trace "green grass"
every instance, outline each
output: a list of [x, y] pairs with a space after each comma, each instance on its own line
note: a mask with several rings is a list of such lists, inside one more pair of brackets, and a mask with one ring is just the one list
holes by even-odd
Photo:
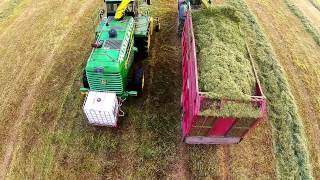
[[[179, 151], [177, 151], [179, 132], [178, 128], [180, 116], [179, 111], [181, 79], [181, 62], [177, 53], [175, 28], [176, 18], [175, 5], [169, 6], [176, 1], [161, 0], [153, 2], [158, 10], [158, 14], [161, 18], [163, 27], [151, 51], [152, 57], [147, 63], [146, 81], [147, 87], [146, 94], [143, 99], [129, 99], [124, 106], [127, 117], [121, 119], [119, 129], [96, 129], [88, 125], [81, 109], [82, 101], [79, 91], [81, 71], [90, 52], [90, 43], [94, 38], [94, 25], [98, 10], [98, 3], [93, 5], [78, 22], [70, 34], [64, 40], [54, 54], [55, 64], [46, 72], [48, 76], [42, 79], [37, 91], [30, 116], [21, 128], [21, 140], [13, 156], [13, 161], [8, 175], [12, 179], [106, 179], [112, 177], [116, 179], [126, 178], [131, 179], [160, 179], [176, 173], [175, 163], [179, 157]], [[305, 140], [301, 134], [298, 116], [287, 86], [280, 67], [264, 37], [254, 19], [249, 24], [253, 31], [260, 38], [250, 37], [255, 56], [259, 61], [260, 73], [267, 96], [272, 103], [269, 109], [270, 121], [275, 126], [274, 134], [279, 177], [297, 177], [300, 173], [302, 177], [308, 177], [308, 162], [303, 144]], [[188, 166], [191, 172], [191, 176], [196, 178], [207, 177], [215, 177], [222, 173], [219, 160], [218, 148], [214, 146], [190, 146], [188, 156], [190, 154]], [[244, 12], [248, 13], [245, 4], [236, 4], [239, 9], [244, 8]], [[241, 156], [237, 158], [240, 166], [245, 159]], [[244, 173], [235, 171], [235, 176]], [[302, 139], [302, 142], [298, 142], [294, 139]], [[43, 41], [35, 43], [42, 45]], [[35, 58], [41, 59], [45, 56]], [[36, 31], [39, 29], [30, 29]], [[28, 87], [25, 87], [27, 93]], [[302, 165], [306, 166], [305, 170]]]
[[222, 109], [217, 109], [217, 104], [214, 104], [207, 109], [201, 112], [200, 111], [200, 115], [205, 116], [223, 117], [227, 117], [246, 118], [255, 118], [259, 117], [260, 113], [259, 109], [258, 108], [254, 108], [250, 103], [230, 102], [228, 102], [223, 105]]
[[193, 19], [197, 50], [199, 77], [199, 87], [202, 92], [210, 92], [210, 95], [219, 98], [226, 98], [233, 99], [246, 98], [254, 94], [255, 80], [250, 61], [246, 51], [244, 39], [240, 32], [238, 25], [239, 19], [235, 13], [235, 9], [229, 7], [223, 6], [206, 10], [197, 11], [192, 13]]
[[237, 9], [242, 13], [242, 22], [241, 26], [246, 34], [247, 40], [252, 51], [252, 54], [256, 62], [263, 88], [268, 101], [269, 122], [272, 124], [273, 140], [274, 151], [277, 163], [277, 167], [278, 177], [281, 179], [312, 179], [312, 171], [310, 166], [309, 153], [307, 149], [307, 143], [303, 126], [300, 118], [292, 95], [282, 69], [272, 49], [253, 14], [248, 9], [248, 7], [243, 0], [234, 1], [228, 0], [226, 2]]
[[192, 179], [200, 179], [211, 178], [218, 179], [219, 175], [224, 175], [219, 171], [221, 171], [219, 165], [217, 157], [217, 147], [213, 146], [199, 145], [193, 145], [195, 146], [190, 146], [188, 150], [189, 152], [189, 167], [188, 167], [191, 173], [192, 177]]
[[307, 32], [310, 33], [310, 34], [317, 44], [320, 46], [320, 34], [316, 28], [314, 27], [310, 21], [299, 9], [291, 0], [285, 0], [285, 2], [288, 7], [293, 14], [299, 18]]
[[7, 4], [6, 3], [4, 8], [0, 10], [0, 22], [4, 20], [11, 15], [12, 15], [16, 7], [20, 4], [21, 4], [22, 0], [10, 0]]
[[[210, 98], [219, 99], [245, 100], [249, 102], [251, 95], [255, 95], [255, 80], [251, 64], [246, 47], [244, 35], [240, 32], [239, 25], [240, 20], [235, 9], [229, 6], [221, 6], [213, 8], [192, 12], [197, 50], [199, 78], [199, 87], [201, 91], [206, 93]], [[236, 103], [227, 101], [222, 109], [218, 109], [213, 106], [202, 112], [201, 114], [206, 116], [243, 117], [259, 117], [259, 110], [253, 107], [250, 103]]]
[[[74, 177], [79, 176], [86, 177], [95, 176], [102, 169], [98, 162], [101, 158], [101, 152], [91, 153], [93, 149], [97, 149], [106, 143], [110, 142], [109, 136], [104, 136], [100, 133], [93, 135], [89, 129], [82, 128], [83, 122], [78, 109], [81, 108], [81, 100], [74, 79], [78, 79], [83, 61], [78, 61], [85, 58], [91, 49], [87, 47], [87, 43], [94, 39], [94, 34], [90, 33], [94, 31], [94, 26], [96, 15], [95, 8], [91, 7], [85, 16], [80, 18], [81, 25], [76, 25], [70, 34], [64, 39], [66, 43], [60, 47], [57, 54], [53, 57], [57, 63], [47, 72], [48, 76], [42, 80], [39, 92], [35, 98], [36, 100], [30, 119], [22, 128], [23, 139], [15, 155], [12, 168], [9, 175], [15, 179], [36, 177], [40, 178], [59, 177]], [[63, 168], [68, 169], [69, 173], [64, 173]], [[84, 38], [78, 38], [84, 34], [88, 35]], [[109, 150], [107, 145], [102, 149]], [[54, 85], [49, 82], [56, 82]]]
[[[89, 125], [82, 111], [83, 98], [79, 92], [81, 72], [91, 50], [89, 42], [94, 42], [94, 31], [98, 9], [98, 1], [85, 14], [73, 28], [71, 33], [67, 36], [53, 57], [56, 63], [46, 72], [48, 76], [42, 80], [32, 110], [28, 123], [24, 124], [21, 131], [22, 140], [14, 156], [8, 176], [14, 179], [32, 179], [36, 178], [51, 179], [103, 179], [112, 177], [116, 179], [124, 178], [139, 179], [158, 179], [169, 175], [172, 170], [173, 162], [177, 160], [178, 127], [180, 116], [179, 110], [180, 92], [179, 71], [180, 63], [176, 49], [165, 49], [158, 43], [153, 44], [158, 51], [151, 51], [152, 56], [146, 65], [146, 84], [148, 89], [143, 98], [130, 97], [123, 107], [126, 113], [126, 117], [120, 119], [119, 128], [95, 128]], [[175, 47], [175, 37], [174, 28], [169, 31], [163, 31], [157, 34], [156, 42], [166, 42], [167, 47]], [[167, 21], [162, 23], [163, 27], [168, 30], [175, 21], [176, 13], [171, 6], [169, 12], [161, 14]], [[156, 67], [147, 64], [156, 63]]]

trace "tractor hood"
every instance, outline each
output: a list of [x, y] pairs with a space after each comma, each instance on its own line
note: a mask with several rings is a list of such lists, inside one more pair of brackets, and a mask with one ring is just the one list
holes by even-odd
[[[119, 66], [120, 64], [118, 62], [119, 52], [114, 50], [112, 52], [111, 50], [107, 51], [99, 49], [95, 49], [90, 57], [86, 67], [86, 71], [96, 72], [101, 70], [109, 72], [118, 72], [119, 70]], [[96, 69], [101, 69], [99, 70]]]
[[90, 56], [87, 63], [86, 70], [87, 71], [95, 72], [100, 71], [114, 72], [118, 72], [122, 62], [127, 58], [126, 54], [128, 50], [130, 42], [133, 38], [134, 30], [134, 19], [131, 17], [124, 17], [121, 21], [117, 21], [112, 17], [106, 17], [101, 20], [96, 31], [97, 40], [94, 45], [94, 47]]

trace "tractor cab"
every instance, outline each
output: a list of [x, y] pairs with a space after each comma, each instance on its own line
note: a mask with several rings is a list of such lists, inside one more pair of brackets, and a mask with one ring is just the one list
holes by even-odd
[[[122, 1], [123, 0], [104, 0], [104, 1], [106, 4], [106, 8], [107, 16], [115, 16], [116, 13], [118, 8]], [[129, 4], [126, 9], [125, 12], [126, 16], [130, 16], [134, 17], [138, 15], [138, 3], [134, 0], [130, 0]]]

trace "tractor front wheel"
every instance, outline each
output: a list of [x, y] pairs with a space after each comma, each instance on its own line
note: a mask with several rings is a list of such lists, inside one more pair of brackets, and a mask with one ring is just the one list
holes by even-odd
[[135, 71], [134, 76], [134, 87], [135, 91], [137, 91], [138, 96], [141, 96], [143, 94], [144, 86], [144, 71], [142, 67], [138, 67]]

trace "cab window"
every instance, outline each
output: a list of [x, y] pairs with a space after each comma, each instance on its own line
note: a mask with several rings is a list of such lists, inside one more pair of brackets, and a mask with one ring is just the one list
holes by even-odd
[[115, 13], [117, 9], [118, 5], [119, 4], [107, 4], [107, 13]]

